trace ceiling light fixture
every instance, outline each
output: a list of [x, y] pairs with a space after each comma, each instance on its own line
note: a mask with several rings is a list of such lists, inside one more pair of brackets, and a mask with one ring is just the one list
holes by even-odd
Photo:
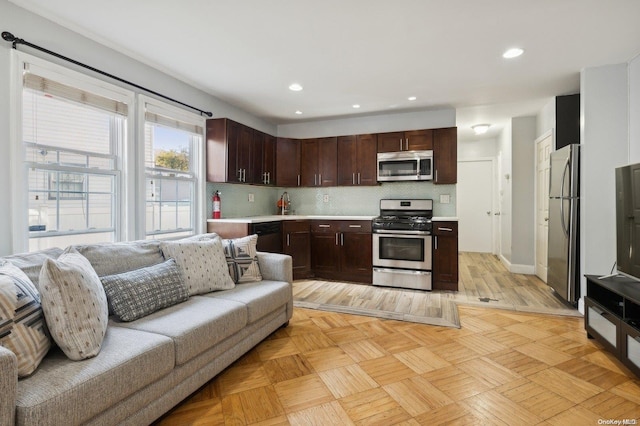
[[360, 108], [360, 105], [359, 104], [355, 104], [351, 106], [356, 109]]
[[299, 91], [303, 90], [303, 87], [298, 83], [292, 83], [289, 87], [290, 90], [293, 91]]
[[512, 48], [507, 50], [502, 54], [503, 58], [510, 59], [515, 58], [523, 54], [524, 50], [521, 48]]
[[302, 111], [298, 110], [297, 111], [296, 109], [295, 114], [300, 115], [302, 114]]
[[412, 101], [414, 101], [418, 98], [415, 96], [411, 96], [407, 98], [409, 99], [407, 100]]
[[490, 125], [488, 124], [477, 124], [470, 127], [474, 130], [474, 131], [476, 135], [478, 135], [485, 134], [488, 130], [490, 127]]

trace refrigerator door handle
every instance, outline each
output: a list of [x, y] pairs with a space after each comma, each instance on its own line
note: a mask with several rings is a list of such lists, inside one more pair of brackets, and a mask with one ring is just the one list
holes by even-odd
[[566, 161], [562, 176], [561, 185], [561, 193], [560, 195], [562, 199], [566, 196], [565, 193], [565, 181], [570, 165], [570, 159], [569, 157]]
[[564, 200], [566, 199], [562, 198], [558, 201], [560, 201], [560, 208], [561, 226], [564, 233], [568, 238], [569, 234], [566, 223], [565, 222]]

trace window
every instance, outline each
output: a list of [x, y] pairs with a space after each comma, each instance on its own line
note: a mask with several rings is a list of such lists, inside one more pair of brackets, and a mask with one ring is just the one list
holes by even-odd
[[203, 220], [199, 212], [202, 201], [199, 195], [203, 193], [201, 186], [202, 169], [201, 165], [204, 128], [204, 120], [198, 116], [146, 97], [140, 96], [141, 100], [140, 105], [144, 105], [144, 154], [145, 186], [145, 238], [172, 237], [191, 235], [199, 231], [197, 224]]
[[21, 66], [21, 125], [19, 132], [22, 146], [23, 178], [19, 181], [26, 182], [24, 205], [27, 211], [28, 231], [28, 247], [30, 251], [56, 246], [64, 247], [70, 244], [118, 240], [121, 236], [122, 176], [121, 167], [129, 110], [133, 97], [132, 93], [85, 76], [26, 55], [22, 55]]

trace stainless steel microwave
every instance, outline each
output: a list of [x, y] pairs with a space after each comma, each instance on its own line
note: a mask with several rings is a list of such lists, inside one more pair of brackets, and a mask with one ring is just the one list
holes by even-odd
[[411, 151], [393, 152], [377, 153], [377, 180], [382, 182], [387, 181], [410, 181], [433, 180], [433, 150], [424, 150], [422, 151]]

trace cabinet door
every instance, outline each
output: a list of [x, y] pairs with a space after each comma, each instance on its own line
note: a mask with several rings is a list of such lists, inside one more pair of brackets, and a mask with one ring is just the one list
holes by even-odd
[[[351, 186], [357, 184], [357, 178], [356, 171], [358, 167], [357, 144], [357, 138], [354, 134], [350, 136], [342, 136], [337, 138], [337, 163], [338, 185], [343, 186]], [[374, 143], [374, 157], [376, 148]], [[374, 166], [374, 173], [375, 171], [375, 164]]]
[[317, 180], [319, 186], [337, 186], [337, 137], [329, 137], [318, 139], [318, 176]]
[[306, 139], [300, 141], [300, 186], [307, 187], [319, 186], [318, 178], [319, 172], [319, 157], [320, 153], [318, 139]]
[[227, 166], [226, 181], [234, 183], [239, 182], [241, 177], [240, 168], [238, 160], [239, 147], [240, 143], [240, 124], [226, 119], [226, 124]]
[[276, 149], [276, 185], [286, 187], [295, 187], [300, 185], [300, 141], [296, 139], [284, 138], [277, 138]]
[[306, 278], [310, 276], [311, 269], [310, 258], [310, 234], [309, 221], [283, 221], [283, 253], [292, 256], [293, 270], [293, 278], [296, 279]]
[[318, 221], [314, 220], [311, 224], [311, 268], [315, 276], [320, 277], [331, 278], [337, 270], [339, 263], [339, 258], [340, 248], [338, 244], [339, 240], [339, 232], [335, 221]]
[[263, 183], [263, 163], [264, 147], [266, 135], [260, 131], [254, 130], [253, 133], [250, 150], [250, 166], [246, 173], [247, 178], [246, 182], [259, 184]]
[[405, 138], [405, 146], [406, 150], [433, 150], [433, 132], [430, 128], [425, 130], [408, 131], [404, 132]]
[[404, 132], [393, 132], [391, 133], [385, 133], [377, 134], [377, 152], [396, 152], [404, 150]]
[[433, 272], [433, 289], [448, 290], [458, 291], [458, 235], [457, 222], [433, 222]]
[[363, 134], [356, 137], [357, 153], [356, 183], [359, 185], [377, 185], [377, 139], [375, 134]]
[[434, 159], [434, 178], [433, 182], [437, 184], [453, 184], [457, 183], [457, 127], [450, 128], [434, 129], [433, 149]]
[[[208, 119], [206, 122], [206, 176], [207, 182], [227, 182], [228, 161], [227, 124], [228, 120], [223, 118], [221, 119]], [[232, 170], [236, 167], [233, 165]]]
[[275, 185], [276, 175], [276, 138], [272, 136], [265, 134], [264, 138], [263, 151], [263, 163], [261, 175], [261, 183], [268, 185]]
[[341, 274], [345, 277], [344, 279], [352, 281], [370, 283], [372, 282], [372, 236], [370, 232], [342, 232], [340, 244], [340, 268]]

